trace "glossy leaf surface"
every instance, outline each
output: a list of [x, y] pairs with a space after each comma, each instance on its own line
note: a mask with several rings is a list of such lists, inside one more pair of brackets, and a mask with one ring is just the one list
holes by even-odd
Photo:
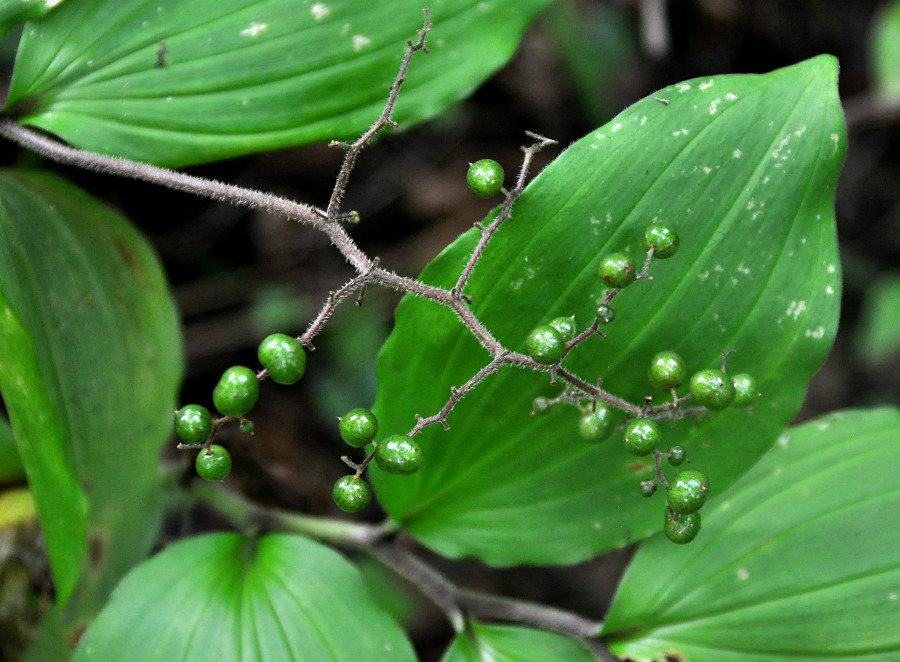
[[[50, 131], [78, 147], [172, 167], [315, 141], [356, 138], [379, 117], [408, 42], [423, 25], [422, 3], [417, 0], [290, 2], [275, 0], [82, 0], [65, 4], [43, 21], [26, 25], [13, 76], [8, 105], [21, 122]], [[550, 0], [437, 0], [429, 4], [435, 28], [428, 40], [429, 54], [419, 54], [414, 60], [393, 117], [405, 127], [434, 115], [471, 92], [512, 55], [526, 26]]]
[[[733, 349], [729, 370], [754, 373], [764, 396], [753, 412], [726, 410], [711, 418], [682, 420], [674, 429], [664, 426], [663, 445], [683, 444], [695, 468], [709, 472], [714, 494], [728, 486], [762, 454], [797, 411], [810, 378], [829, 351], [836, 328], [841, 294], [832, 199], [845, 148], [845, 128], [836, 88], [837, 61], [825, 55], [770, 74], [717, 76], [680, 83], [636, 104], [571, 147], [534, 180], [515, 205], [512, 220], [500, 228], [476, 268], [466, 290], [476, 314], [506, 347], [522, 352], [529, 330], [558, 316], [574, 316], [580, 329], [586, 328], [605, 292], [596, 268], [604, 254], [625, 251], [642, 264], [642, 233], [654, 219], [672, 225], [682, 238], [678, 254], [651, 266], [652, 281], [635, 282], [614, 299], [615, 321], [604, 329], [608, 338], [592, 338], [572, 352], [563, 364], [590, 382], [602, 377], [605, 389], [638, 404], [650, 393], [645, 374], [654, 353], [674, 349], [686, 360], [688, 372], [721, 366], [721, 351]], [[414, 476], [396, 477], [372, 471], [377, 494], [390, 515], [428, 546], [450, 557], [476, 556], [492, 564], [571, 563], [640, 539], [661, 528], [663, 505], [639, 496], [638, 482], [653, 475], [652, 462], [625, 453], [619, 433], [600, 445], [584, 443], [577, 435], [578, 410], [562, 406], [541, 417], [528, 416], [534, 396], [559, 394], [546, 375], [507, 367], [464, 398], [449, 417], [450, 432], [433, 425], [419, 436], [426, 463]], [[452, 313], [430, 302], [406, 297], [398, 308], [395, 329], [379, 356], [377, 414], [382, 435], [409, 431], [417, 415], [433, 415], [447, 402], [451, 387], [463, 384], [490, 359]], [[454, 284], [478, 238], [473, 229], [427, 266], [420, 279], [449, 288]]]
[[465, 630], [458, 635], [442, 659], [442, 662], [518, 662], [525, 660], [532, 662], [557, 662], [561, 660], [568, 662], [592, 662], [596, 659], [583, 646], [573, 639], [557, 634], [522, 627], [487, 625], [470, 622]]
[[181, 662], [366, 662], [414, 662], [415, 656], [400, 627], [373, 602], [358, 571], [333, 550], [299, 536], [269, 535], [253, 541], [237, 534], [223, 533], [190, 538], [175, 544], [131, 572], [117, 588], [107, 606], [81, 639], [73, 662], [156, 662], [163, 659]]
[[703, 526], [697, 540], [679, 548], [658, 536], [642, 545], [621, 583], [607, 619], [604, 633], [615, 653], [641, 660], [659, 659], [662, 653], [676, 653], [693, 662], [776, 662], [792, 660], [873, 662], [900, 659], [900, 529], [896, 525], [900, 504], [900, 489], [896, 478], [900, 469], [900, 411], [893, 409], [839, 412], [787, 431], [755, 467], [735, 485], [703, 508]]

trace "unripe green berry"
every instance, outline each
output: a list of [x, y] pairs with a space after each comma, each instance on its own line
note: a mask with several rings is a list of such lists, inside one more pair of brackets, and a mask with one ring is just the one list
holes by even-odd
[[201, 449], [197, 456], [195, 463], [195, 467], [198, 474], [203, 480], [210, 481], [221, 481], [227, 476], [231, 469], [232, 465], [232, 459], [226, 448], [216, 444], [212, 444], [206, 449]]
[[395, 434], [377, 443], [375, 454], [375, 459], [379, 467], [386, 472], [400, 474], [411, 474], [417, 471], [422, 465], [424, 457], [418, 443], [408, 436], [400, 434]]
[[563, 338], [555, 328], [547, 325], [541, 325], [532, 330], [527, 339], [526, 344], [529, 355], [538, 363], [545, 365], [551, 365], [560, 360], [564, 353], [566, 344]]
[[669, 484], [667, 495], [668, 504], [673, 511], [682, 514], [694, 513], [702, 507], [708, 497], [710, 487], [708, 477], [700, 471], [688, 469], [680, 471]]
[[224, 372], [213, 392], [213, 401], [219, 412], [225, 416], [239, 417], [249, 412], [255, 404], [259, 396], [259, 384], [255, 373], [249, 368], [242, 366], [233, 366]]
[[612, 429], [613, 421], [613, 411], [611, 407], [605, 403], [597, 401], [594, 410], [584, 415], [580, 420], [578, 426], [579, 435], [587, 441], [594, 442], [600, 442], [607, 438]]
[[253, 434], [255, 429], [255, 423], [248, 419], [242, 419], [239, 426], [239, 431], [244, 434]]
[[658, 423], [650, 419], [641, 418], [633, 420], [626, 425], [624, 441], [626, 448], [635, 455], [642, 456], [650, 454], [657, 446], [662, 436], [661, 430]]
[[640, 482], [640, 491], [642, 496], [648, 498], [653, 496], [657, 490], [657, 482], [654, 480], [645, 480]]
[[576, 334], [576, 327], [574, 319], [574, 316], [570, 317], [559, 317], [552, 320], [547, 324], [557, 330], [564, 341], [568, 342], [574, 338]]
[[497, 161], [490, 159], [482, 159], [470, 165], [467, 174], [467, 182], [470, 189], [476, 196], [486, 199], [494, 196], [502, 189], [504, 178], [504, 170]]
[[634, 264], [630, 258], [624, 253], [614, 253], [603, 258], [598, 269], [600, 277], [606, 284], [613, 288], [624, 288], [635, 280], [636, 273]]
[[362, 479], [354, 475], [349, 475], [341, 478], [335, 483], [333, 490], [333, 498], [338, 507], [347, 512], [357, 512], [362, 510], [370, 503], [372, 495], [370, 486]]
[[690, 542], [696, 537], [700, 530], [701, 526], [701, 520], [700, 513], [682, 514], [675, 513], [666, 508], [666, 513], [664, 529], [666, 537], [671, 541], [678, 544], [685, 544]]
[[668, 461], [671, 466], [679, 466], [686, 460], [686, 451], [681, 445], [672, 445], [668, 451]]
[[285, 334], [278, 333], [267, 336], [258, 347], [258, 357], [262, 365], [268, 372], [269, 377], [278, 384], [293, 384], [300, 380], [306, 369], [307, 359], [305, 350], [298, 340]]
[[355, 447], [363, 447], [374, 440], [378, 430], [378, 424], [377, 419], [373, 413], [367, 409], [361, 408], [356, 408], [349, 411], [339, 419], [339, 429], [341, 437], [348, 445]]
[[757, 385], [755, 378], [750, 375], [745, 373], [741, 373], [731, 378], [735, 388], [735, 398], [732, 404], [735, 407], [743, 408], [751, 406], [759, 396]]
[[175, 412], [175, 432], [184, 443], [194, 444], [201, 443], [207, 439], [212, 429], [212, 418], [207, 408], [199, 405], [187, 405]]
[[655, 223], [648, 227], [644, 235], [643, 244], [646, 250], [654, 249], [653, 257], [661, 259], [665, 259], [672, 256], [677, 252], [680, 241], [678, 235], [673, 229], [666, 225], [658, 223]]
[[683, 358], [673, 351], [664, 351], [658, 353], [654, 356], [648, 369], [648, 381], [652, 387], [664, 390], [679, 387], [686, 377], [686, 367]]
[[552, 406], [548, 398], [544, 397], [538, 397], [534, 399], [532, 406], [532, 415], [541, 415], [547, 413], [552, 407]]
[[731, 380], [726, 373], [711, 369], [706, 369], [696, 373], [690, 378], [689, 390], [695, 402], [712, 410], [720, 410], [729, 406], [735, 400], [735, 387]]
[[606, 304], [600, 304], [596, 310], [596, 316], [600, 324], [610, 324], [615, 318], [615, 310]]

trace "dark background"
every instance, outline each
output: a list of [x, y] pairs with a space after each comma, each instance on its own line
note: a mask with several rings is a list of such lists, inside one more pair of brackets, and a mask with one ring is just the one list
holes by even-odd
[[[426, 124], [398, 131], [368, 148], [355, 169], [344, 208], [358, 210], [364, 221], [351, 232], [365, 250], [395, 272], [412, 275], [497, 203], [471, 196], [464, 181], [468, 162], [487, 157], [501, 161], [509, 176], [517, 170], [526, 129], [557, 139], [561, 148], [602, 124], [626, 106], [657, 89], [685, 79], [721, 73], [763, 73], [825, 52], [837, 56], [841, 62], [840, 91], [848, 112], [850, 145], [838, 193], [837, 212], [845, 285], [840, 329], [833, 353], [813, 381], [799, 420], [836, 409], [900, 401], [900, 360], [897, 355], [873, 364], [860, 359], [861, 316], [867, 291], [888, 272], [898, 273], [900, 250], [900, 112], [884, 111], [874, 103], [870, 55], [872, 18], [885, 3], [873, 0], [688, 0], [668, 2], [598, 1], [559, 2], [528, 31], [514, 59], [469, 99]], [[164, 262], [184, 321], [187, 376], [181, 402], [210, 403], [211, 390], [222, 370], [235, 363], [256, 366], [255, 347], [265, 334], [277, 331], [298, 335], [332, 291], [354, 274], [321, 234], [267, 214], [210, 202], [143, 184], [50, 166], [125, 212], [148, 235]], [[370, 290], [362, 307], [345, 304], [315, 343], [306, 378], [290, 389], [264, 382], [261, 400], [252, 413], [257, 435], [248, 438], [226, 427], [222, 439], [234, 456], [235, 468], [228, 482], [264, 504], [339, 517], [330, 497], [332, 483], [345, 472], [335, 416], [353, 407], [371, 405], [375, 392], [373, 359], [391, 324], [396, 293]], [[435, 564], [466, 586], [557, 604], [600, 620], [629, 550], [563, 569], [528, 568], [493, 570], [472, 562]], [[327, 202], [343, 153], [313, 144], [195, 168], [191, 172], [321, 205]], [[391, 607], [413, 615], [408, 624], [424, 659], [437, 659], [451, 632], [444, 618], [420, 600], [401, 595], [390, 597]], [[169, 527], [170, 536], [225, 525], [199, 510]], [[166, 459], [189, 465], [193, 459], [174, 450], [174, 441]], [[34, 161], [3, 145], [7, 162]], [[362, 516], [375, 522], [381, 516], [373, 505]], [[560, 152], [548, 149], [536, 169]], [[416, 76], [415, 58], [408, 76]]]

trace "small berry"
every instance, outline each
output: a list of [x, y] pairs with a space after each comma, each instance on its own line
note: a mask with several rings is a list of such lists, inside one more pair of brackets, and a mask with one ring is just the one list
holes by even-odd
[[537, 362], [543, 365], [551, 365], [560, 360], [564, 353], [565, 349], [565, 341], [558, 331], [553, 327], [546, 325], [541, 325], [532, 330], [527, 339], [526, 343], [529, 355]]
[[207, 439], [212, 429], [212, 418], [207, 408], [199, 405], [187, 405], [175, 412], [175, 432], [183, 442], [191, 444], [201, 443]]
[[300, 380], [306, 369], [307, 359], [305, 350], [298, 340], [285, 334], [278, 333], [267, 336], [258, 347], [258, 357], [261, 364], [268, 372], [269, 377], [278, 384], [293, 384]]
[[634, 265], [631, 259], [625, 253], [615, 253], [602, 258], [598, 271], [601, 278], [606, 284], [613, 288], [624, 288], [635, 280], [636, 273]]
[[253, 435], [255, 428], [255, 423], [248, 419], [242, 419], [239, 426], [239, 431], [244, 434], [248, 434]]
[[342, 439], [349, 445], [355, 447], [365, 446], [374, 440], [378, 429], [377, 417], [370, 411], [363, 408], [356, 408], [349, 411], [339, 419], [339, 429]]
[[422, 465], [424, 458], [420, 447], [412, 438], [401, 434], [394, 434], [378, 443], [375, 453], [375, 458], [378, 465], [384, 472], [400, 474], [411, 474], [417, 471]]
[[657, 490], [657, 482], [654, 480], [645, 480], [640, 482], [640, 491], [642, 496], [648, 498], [653, 496]]
[[694, 513], [702, 507], [708, 497], [710, 485], [708, 477], [700, 471], [688, 469], [680, 471], [669, 484], [667, 495], [668, 504], [673, 511], [682, 514]]
[[648, 371], [648, 379], [651, 386], [659, 389], [666, 390], [679, 387], [686, 377], [686, 367], [683, 358], [673, 351], [658, 352], [653, 358]]
[[362, 510], [370, 503], [372, 495], [370, 486], [362, 479], [354, 475], [349, 475], [341, 477], [335, 484], [333, 490], [333, 498], [338, 507], [347, 512], [357, 512]]
[[671, 541], [678, 544], [685, 544], [690, 542], [696, 537], [700, 530], [701, 526], [701, 520], [700, 513], [681, 514], [675, 513], [669, 509], [666, 509], [665, 526], [664, 528], [666, 537]]
[[671, 466], [679, 466], [686, 460], [686, 451], [681, 445], [672, 445], [668, 451], [668, 461]]
[[226, 448], [216, 444], [212, 444], [206, 449], [202, 449], [198, 454], [195, 463], [195, 467], [198, 474], [203, 480], [210, 481], [221, 481], [227, 476], [231, 469], [232, 465], [232, 459]]
[[750, 375], [745, 373], [741, 373], [731, 378], [735, 388], [735, 398], [733, 404], [734, 407], [745, 408], [753, 404], [759, 395], [755, 378]]
[[698, 404], [703, 405], [712, 410], [720, 410], [729, 406], [735, 400], [735, 387], [730, 378], [723, 372], [707, 368], [696, 373], [690, 379], [689, 389], [693, 398]]
[[568, 342], [574, 338], [577, 331], [573, 315], [573, 317], [560, 317], [552, 320], [547, 324], [557, 330], [564, 341]]
[[547, 413], [552, 407], [552, 406], [548, 398], [544, 397], [538, 397], [534, 399], [532, 406], [532, 415], [541, 415]]
[[606, 304], [600, 304], [596, 310], [596, 315], [600, 324], [610, 324], [615, 318], [615, 310]]
[[647, 455], [653, 451], [657, 446], [662, 436], [659, 424], [650, 419], [634, 419], [626, 425], [624, 441], [627, 449], [635, 455], [642, 456]]
[[596, 402], [594, 410], [584, 415], [580, 420], [578, 426], [579, 435], [587, 441], [594, 442], [599, 442], [604, 440], [608, 436], [611, 431], [613, 420], [613, 409], [605, 403], [600, 402]]
[[655, 223], [648, 227], [644, 235], [643, 244], [646, 250], [654, 249], [653, 257], [661, 259], [665, 259], [672, 256], [677, 252], [680, 241], [678, 235], [673, 229], [666, 225], [658, 223]]
[[223, 374], [213, 392], [213, 401], [218, 411], [225, 416], [238, 417], [242, 416], [249, 412], [255, 404], [259, 396], [259, 383], [254, 372], [249, 368], [242, 366], [234, 366], [227, 369]]
[[502, 188], [505, 174], [502, 167], [497, 161], [490, 159], [482, 159], [470, 165], [467, 174], [467, 182], [470, 189], [477, 197], [486, 199], [495, 196]]

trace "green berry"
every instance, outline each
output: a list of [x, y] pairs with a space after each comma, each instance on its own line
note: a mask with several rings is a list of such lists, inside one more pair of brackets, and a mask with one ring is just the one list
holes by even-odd
[[259, 383], [254, 372], [249, 368], [242, 366], [234, 366], [227, 369], [223, 374], [213, 392], [213, 401], [219, 412], [225, 416], [238, 417], [242, 416], [249, 412], [255, 404], [259, 396]]
[[600, 304], [596, 310], [596, 315], [600, 324], [610, 324], [615, 318], [615, 310], [606, 304]]
[[406, 435], [394, 434], [378, 443], [375, 453], [375, 459], [379, 467], [386, 472], [400, 474], [412, 474], [420, 468], [424, 459], [421, 449], [415, 441]]
[[240, 423], [239, 428], [240, 432], [244, 434], [248, 434], [253, 435], [255, 428], [255, 423], [248, 419], [242, 419]]
[[647, 498], [652, 497], [655, 493], [657, 489], [657, 482], [654, 480], [645, 480], [640, 482], [640, 491], [642, 496]]
[[278, 384], [293, 384], [300, 380], [306, 369], [307, 359], [305, 350], [298, 340], [285, 334], [278, 333], [267, 336], [258, 347], [258, 357], [261, 364], [268, 372], [269, 377]]
[[642, 418], [633, 420], [626, 425], [624, 441], [626, 448], [635, 455], [642, 456], [647, 455], [653, 451], [657, 446], [662, 436], [660, 427], [658, 423], [650, 419], [644, 419]]
[[663, 259], [669, 258], [677, 252], [680, 241], [678, 235], [673, 229], [666, 225], [658, 223], [655, 223], [648, 227], [644, 234], [643, 244], [646, 250], [654, 249], [653, 257]]
[[705, 474], [699, 471], [690, 469], [680, 471], [669, 484], [667, 495], [668, 504], [673, 511], [682, 514], [694, 513], [700, 509], [707, 499], [709, 492], [709, 479]]
[[212, 418], [207, 408], [199, 405], [187, 405], [175, 412], [175, 432], [183, 442], [191, 444], [201, 443], [207, 439], [212, 429]]
[[668, 461], [671, 466], [679, 466], [686, 460], [686, 451], [681, 445], [672, 445], [668, 451]]
[[608, 285], [613, 288], [624, 288], [635, 280], [636, 273], [634, 264], [630, 258], [624, 253], [617, 253], [606, 256], [602, 259], [598, 270], [601, 279]]
[[551, 365], [560, 360], [564, 353], [565, 349], [565, 341], [558, 331], [553, 327], [546, 325], [541, 325], [532, 330], [527, 339], [526, 343], [529, 355], [537, 362], [543, 365]]
[[231, 457], [226, 448], [216, 444], [212, 444], [206, 449], [202, 449], [197, 456], [195, 463], [195, 467], [198, 474], [203, 480], [210, 481], [221, 481], [227, 476], [231, 469], [232, 465]]
[[683, 358], [673, 351], [658, 352], [653, 358], [648, 371], [648, 379], [651, 386], [659, 389], [666, 390], [679, 387], [686, 377], [686, 367]]
[[490, 159], [482, 159], [470, 165], [467, 174], [467, 182], [470, 189], [476, 196], [486, 199], [495, 196], [502, 188], [505, 174], [502, 167], [497, 161]]
[[611, 431], [613, 420], [613, 411], [611, 407], [604, 403], [596, 401], [594, 410], [584, 415], [580, 420], [578, 426], [579, 435], [587, 441], [594, 442], [599, 442], [604, 440], [608, 436]]
[[534, 399], [532, 406], [532, 415], [541, 415], [547, 413], [552, 407], [552, 406], [548, 398], [544, 397], [538, 397]]
[[370, 503], [372, 495], [370, 486], [362, 479], [354, 475], [349, 475], [341, 478], [335, 483], [333, 490], [333, 498], [338, 507], [347, 512], [357, 512], [362, 510]]
[[700, 530], [701, 526], [701, 522], [700, 513], [682, 514], [675, 513], [667, 508], [664, 528], [666, 537], [671, 541], [678, 544], [685, 544], [690, 542], [696, 537]]
[[369, 410], [362, 408], [356, 408], [349, 411], [339, 419], [339, 429], [342, 439], [349, 445], [355, 447], [365, 446], [374, 440], [378, 429], [378, 423], [374, 414]]
[[735, 400], [735, 387], [731, 379], [723, 372], [707, 368], [696, 373], [690, 379], [689, 389], [693, 398], [698, 404], [703, 405], [712, 410], [720, 410], [729, 406]]
[[755, 378], [750, 375], [745, 373], [741, 373], [731, 378], [735, 388], [735, 397], [732, 406], [742, 408], [747, 407], [753, 404], [759, 395]]
[[576, 333], [576, 327], [574, 319], [574, 316], [570, 317], [560, 317], [552, 320], [547, 324], [557, 330], [564, 341], [568, 342], [574, 338]]

